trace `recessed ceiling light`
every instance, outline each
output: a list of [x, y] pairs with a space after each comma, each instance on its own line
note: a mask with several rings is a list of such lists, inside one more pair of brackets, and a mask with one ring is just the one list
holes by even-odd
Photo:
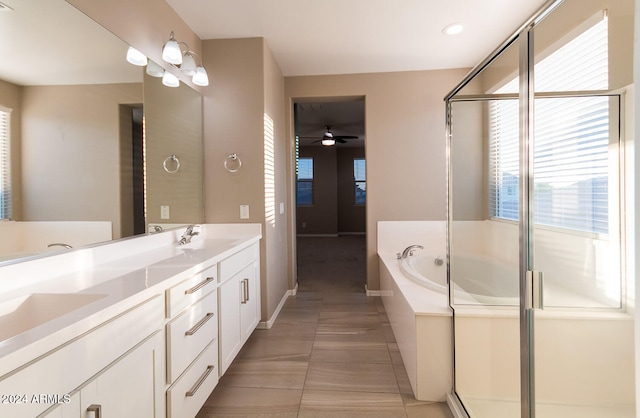
[[464, 28], [463, 24], [459, 23], [453, 23], [449, 25], [448, 25], [442, 29], [442, 33], [446, 34], [447, 35], [453, 35], [458, 34], [464, 30]]

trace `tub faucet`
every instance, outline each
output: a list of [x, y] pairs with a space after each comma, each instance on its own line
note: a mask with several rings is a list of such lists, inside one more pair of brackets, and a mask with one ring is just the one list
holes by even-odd
[[52, 243], [47, 245], [48, 249], [50, 247], [59, 246], [63, 247], [67, 249], [69, 249], [74, 248], [71, 245], [63, 243]]
[[199, 235], [199, 232], [193, 230], [195, 226], [196, 225], [188, 225], [186, 229], [181, 238], [179, 241], [179, 245], [190, 243], [191, 240], [193, 236]]
[[421, 249], [425, 248], [421, 245], [411, 245], [404, 249], [404, 250], [402, 253], [400, 258], [402, 258], [403, 259], [413, 255], [415, 249]]

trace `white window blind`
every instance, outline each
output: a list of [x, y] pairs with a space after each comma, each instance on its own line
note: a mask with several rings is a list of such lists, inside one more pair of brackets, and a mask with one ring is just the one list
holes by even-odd
[[11, 215], [11, 190], [10, 167], [10, 145], [9, 141], [10, 135], [10, 111], [5, 109], [0, 109], [0, 219], [10, 219]]
[[[592, 97], [537, 99], [534, 105], [534, 211], [535, 223], [592, 232], [607, 232], [608, 222], [609, 129], [609, 97]], [[594, 25], [535, 65], [535, 91], [603, 90], [608, 88], [608, 32], [606, 18]], [[519, 158], [518, 100], [495, 100], [490, 103], [490, 170], [491, 175], [490, 200], [490, 211], [493, 217], [517, 220], [519, 208], [518, 196]], [[514, 91], [518, 82], [517, 78], [504, 85], [497, 93]]]

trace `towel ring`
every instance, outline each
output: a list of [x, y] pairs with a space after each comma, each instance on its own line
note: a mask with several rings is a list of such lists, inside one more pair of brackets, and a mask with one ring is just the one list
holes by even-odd
[[[180, 162], [176, 155], [173, 155], [166, 157], [163, 163], [163, 167], [166, 172], [172, 174], [177, 172], [180, 168]], [[172, 161], [175, 165], [175, 169], [171, 170], [168, 166], [168, 162]]]
[[[236, 153], [232, 153], [225, 158], [224, 162], [224, 166], [227, 171], [231, 173], [235, 173], [236, 172], [241, 168], [242, 164], [241, 160], [240, 159], [237, 155]], [[233, 169], [233, 165], [237, 166]], [[230, 168], [231, 163], [234, 163]]]

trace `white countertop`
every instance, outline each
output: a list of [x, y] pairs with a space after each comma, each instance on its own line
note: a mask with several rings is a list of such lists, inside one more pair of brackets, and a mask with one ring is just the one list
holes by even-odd
[[192, 238], [191, 244], [181, 245], [176, 244], [184, 229], [130, 238], [53, 255], [0, 267], [0, 315], [10, 313], [12, 301], [33, 294], [89, 294], [98, 295], [85, 305], [11, 337], [0, 341], [0, 376], [29, 360], [35, 358], [157, 295], [164, 294], [164, 290], [205, 269], [260, 240], [261, 232], [259, 224], [206, 224], [200, 226], [200, 234]]

